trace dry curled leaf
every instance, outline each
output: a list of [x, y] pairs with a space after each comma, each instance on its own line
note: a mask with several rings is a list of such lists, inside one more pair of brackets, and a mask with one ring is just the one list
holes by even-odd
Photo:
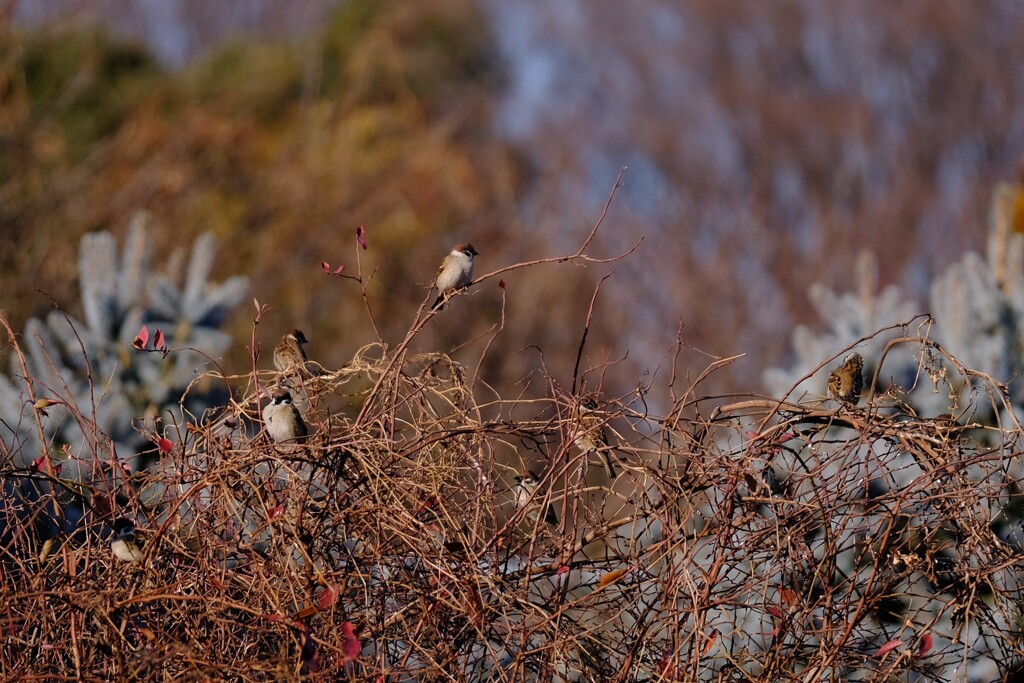
[[598, 585], [599, 588], [603, 588], [615, 582], [629, 572], [629, 569], [621, 569], [605, 573], [600, 579]]

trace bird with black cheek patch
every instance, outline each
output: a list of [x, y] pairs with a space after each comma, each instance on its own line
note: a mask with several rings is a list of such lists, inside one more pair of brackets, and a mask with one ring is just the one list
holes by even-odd
[[273, 443], [298, 442], [305, 441], [308, 436], [308, 429], [299, 411], [293, 403], [291, 393], [283, 387], [279, 387], [273, 394], [271, 402], [263, 410], [263, 417], [267, 432]]
[[[536, 508], [542, 503], [542, 496], [538, 495], [539, 477], [534, 473], [528, 471], [526, 475], [514, 477], [516, 484], [514, 491], [516, 506], [518, 510], [527, 510], [526, 515], [531, 521], [536, 522], [537, 518]], [[544, 521], [550, 525], [555, 526], [559, 523], [553, 505], [549, 502], [546, 507]]]
[[309, 343], [302, 330], [295, 328], [288, 331], [274, 349], [273, 360], [275, 367], [281, 372], [290, 374], [295, 373], [300, 375], [306, 372], [308, 357], [303, 345]]
[[125, 518], [118, 518], [113, 523], [114, 534], [111, 544], [111, 550], [116, 558], [125, 562], [134, 562], [143, 556], [143, 542], [139, 535], [135, 524], [132, 520]]
[[432, 309], [440, 308], [452, 294], [470, 285], [473, 280], [474, 258], [478, 253], [470, 243], [459, 243], [454, 246], [451, 251], [442, 261], [435, 279], [434, 285], [438, 292], [438, 296], [432, 305]]

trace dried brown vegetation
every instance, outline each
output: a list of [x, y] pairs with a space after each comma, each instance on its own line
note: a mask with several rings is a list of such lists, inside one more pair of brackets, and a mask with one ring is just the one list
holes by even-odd
[[[190, 417], [183, 424], [145, 427], [156, 446], [151, 466], [129, 473], [97, 430], [80, 453], [43, 454], [32, 467], [18, 467], [9, 449], [0, 468], [6, 496], [1, 521], [3, 676], [120, 680], [490, 680], [679, 681], [716, 680], [890, 680], [914, 675], [947, 680], [956, 665], [1009, 676], [1023, 657], [1018, 571], [1021, 549], [1019, 425], [999, 383], [964, 366], [912, 326], [889, 346], [910, 349], [920, 360], [919, 377], [1004, 421], [996, 427], [969, 423], [970, 416], [917, 416], [902, 400], [899, 386], [876, 391], [886, 358], [874, 359], [861, 407], [707, 393], [708, 379], [736, 359], [718, 359], [693, 381], [678, 371], [687, 349], [681, 338], [660, 370], [623, 397], [606, 393], [603, 379], [615, 363], [544, 368], [509, 396], [485, 383], [480, 370], [503, 328], [496, 325], [474, 364], [463, 365], [444, 353], [415, 353], [413, 341], [438, 314], [422, 308], [401, 344], [366, 346], [340, 369], [288, 380], [314, 436], [308, 443], [271, 445], [260, 428], [260, 406], [279, 375], [262, 371], [213, 379], [239, 387], [240, 399], [216, 414]], [[132, 563], [111, 556], [111, 524], [122, 516], [138, 521], [144, 554]], [[618, 476], [608, 481], [597, 459], [576, 447], [581, 430], [604, 428]], [[513, 474], [535, 470], [540, 485], [519, 507]], [[75, 458], [90, 475], [85, 481], [62, 480], [58, 467], [64, 458]], [[576, 407], [585, 395], [597, 399], [585, 422]], [[600, 221], [577, 252], [556, 260], [582, 260]], [[844, 352], [822, 362], [822, 394], [827, 371]], [[553, 507], [554, 525], [536, 511]]]

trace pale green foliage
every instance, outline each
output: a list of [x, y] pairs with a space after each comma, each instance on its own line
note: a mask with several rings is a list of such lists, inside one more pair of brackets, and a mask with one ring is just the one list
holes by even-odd
[[[211, 366], [209, 360], [226, 351], [231, 339], [218, 329], [247, 293], [248, 278], [234, 277], [218, 285], [209, 281], [214, 253], [213, 235], [203, 235], [194, 244], [182, 284], [169, 275], [151, 272], [151, 246], [147, 234], [148, 215], [139, 213], [132, 221], [122, 253], [118, 254], [114, 237], [107, 231], [85, 235], [80, 246], [79, 270], [84, 322], [57, 310], [50, 313], [45, 320], [33, 319], [27, 323], [21, 344], [36, 397], [54, 398], [76, 406], [100, 431], [86, 423], [80, 425], [66, 407], [53, 405], [41, 419], [51, 453], [67, 446], [74, 457], [89, 459], [93, 451], [108, 459], [110, 439], [123, 459], [145, 446], [135, 427], [136, 420], [158, 416], [178, 404], [190, 382]], [[41, 454], [26, 385], [17, 357], [13, 357], [10, 378], [0, 376], [0, 436], [23, 465]], [[144, 323], [154, 336], [157, 329], [165, 331], [167, 346], [175, 351], [168, 356], [134, 350], [131, 343]], [[224, 387], [203, 381], [188, 391], [188, 409], [202, 409], [224, 394]]]
[[[858, 294], [838, 294], [818, 284], [811, 290], [810, 299], [828, 330], [819, 334], [801, 325], [792, 336], [797, 362], [790, 368], [771, 368], [763, 376], [770, 394], [781, 396], [795, 385], [793, 400], [824, 396], [826, 375], [838, 362], [827, 363], [821, 370], [807, 377], [819, 364], [834, 356], [842, 356], [844, 348], [884, 327], [909, 322], [918, 314], [929, 313], [935, 321], [933, 328], [917, 320], [910, 329], [895, 329], [858, 344], [855, 349], [864, 356], [868, 383], [889, 340], [908, 334], [926, 333], [967, 366], [1007, 383], [1024, 371], [1021, 355], [1024, 312], [1024, 235], [1012, 231], [1011, 214], [1016, 188], [1005, 185], [996, 188], [991, 214], [991, 226], [986, 257], [970, 252], [937, 276], [930, 286], [928, 306], [913, 303], [894, 285], [875, 295], [872, 258], [862, 254]], [[924, 416], [949, 412], [974, 419], [990, 417], [983, 414], [990, 402], [964, 390], [964, 379], [952, 368], [944, 367], [935, 354], [922, 349], [900, 345], [887, 354], [878, 376], [878, 391], [894, 384], [903, 399]], [[1017, 406], [1024, 406], [1024, 389], [1011, 383], [1011, 399]]]

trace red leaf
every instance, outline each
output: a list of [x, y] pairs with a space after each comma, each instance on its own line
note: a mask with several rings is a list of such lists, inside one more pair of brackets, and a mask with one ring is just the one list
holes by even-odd
[[882, 645], [873, 655], [877, 657], [881, 657], [902, 645], [903, 641], [897, 639], [893, 639]]
[[766, 611], [772, 616], [778, 618], [782, 618], [782, 612], [777, 608], [773, 606], [767, 606]]
[[502, 279], [498, 282], [499, 288], [504, 289], [506, 288], [506, 284], [504, 280]]
[[931, 634], [926, 632], [921, 636], [918, 654], [922, 656], [928, 653], [933, 646], [933, 638]]
[[60, 473], [63, 466], [63, 462], [59, 464], [55, 465], [53, 469], [53, 475], [58, 477]]
[[561, 575], [566, 573], [569, 571], [569, 567], [565, 565], [561, 565], [556, 572], [557, 575]]
[[267, 515], [268, 519], [273, 519], [283, 514], [284, 510], [284, 506], [278, 505], [268, 510]]
[[361, 650], [361, 645], [355, 634], [355, 626], [350, 622], [347, 621], [342, 624], [341, 628], [344, 638], [342, 646], [342, 652], [347, 660], [354, 660], [358, 657]]
[[675, 677], [677, 669], [676, 659], [673, 655], [673, 651], [667, 645], [663, 651], [663, 654], [659, 663], [658, 672], [662, 678], [671, 679]]
[[173, 449], [173, 442], [169, 439], [165, 437], [160, 437], [157, 442], [157, 446], [159, 451], [161, 455], [166, 455], [170, 453]]
[[318, 601], [318, 605], [321, 610], [325, 610], [335, 603], [340, 593], [340, 586], [335, 584], [327, 586], [325, 590], [321, 595]]
[[782, 603], [786, 605], [792, 605], [796, 604], [798, 600], [798, 596], [796, 592], [787, 588], [780, 588], [779, 592]]
[[356, 230], [356, 237], [357, 241], [360, 245], [365, 251], [367, 248], [367, 244], [365, 240], [365, 229], [361, 224]]
[[700, 655], [700, 657], [704, 657], [708, 654], [715, 642], [720, 632], [715, 628], [708, 637], [706, 642]]
[[158, 350], [165, 350], [166, 348], [165, 336], [162, 330], [158, 329], [155, 335], [154, 342], [154, 348]]
[[41, 456], [33, 461], [30, 467], [30, 472], [34, 473], [41, 471], [46, 458], [45, 456]]
[[341, 274], [345, 267], [343, 264], [338, 266], [332, 271], [329, 263], [325, 261], [321, 261], [321, 266], [325, 273], [329, 275], [340, 277]]
[[140, 350], [144, 350], [148, 344], [149, 336], [149, 332], [146, 326], [144, 324], [143, 326], [137, 335], [132, 344], [133, 347]]

